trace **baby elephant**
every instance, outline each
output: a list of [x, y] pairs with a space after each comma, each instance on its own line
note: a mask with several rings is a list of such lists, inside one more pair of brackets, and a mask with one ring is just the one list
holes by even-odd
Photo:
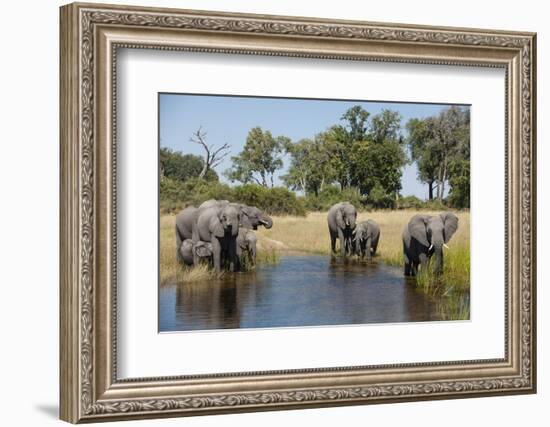
[[194, 265], [194, 254], [202, 261], [202, 260], [206, 261], [210, 264], [213, 254], [212, 247], [211, 243], [201, 241], [194, 243], [192, 239], [185, 239], [182, 243], [179, 249], [179, 252], [181, 259], [185, 265], [190, 266]]
[[237, 249], [236, 247], [238, 268], [240, 270], [244, 266], [248, 265], [253, 266], [256, 264], [256, 248], [257, 238], [255, 233], [251, 230], [241, 227], [240, 226], [237, 238]]
[[380, 236], [380, 226], [374, 221], [370, 219], [366, 221], [358, 223], [354, 231], [355, 253], [362, 258], [366, 257], [369, 261], [374, 254], [375, 256]]

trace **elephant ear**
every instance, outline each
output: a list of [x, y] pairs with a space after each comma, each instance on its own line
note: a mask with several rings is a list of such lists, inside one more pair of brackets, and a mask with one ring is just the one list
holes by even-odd
[[430, 244], [428, 240], [427, 231], [427, 224], [429, 220], [429, 217], [424, 215], [415, 215], [410, 219], [408, 226], [408, 230], [411, 236], [423, 245], [429, 248]]
[[209, 231], [216, 237], [220, 238], [224, 237], [224, 229], [217, 215], [213, 215], [210, 220], [209, 225]]
[[343, 207], [342, 209], [341, 207], [337, 209], [336, 214], [336, 222], [339, 228], [343, 229], [346, 227], [345, 224], [343, 217]]
[[444, 242], [447, 243], [452, 237], [457, 230], [458, 226], [458, 217], [452, 213], [448, 212], [445, 212], [440, 215], [444, 224]]

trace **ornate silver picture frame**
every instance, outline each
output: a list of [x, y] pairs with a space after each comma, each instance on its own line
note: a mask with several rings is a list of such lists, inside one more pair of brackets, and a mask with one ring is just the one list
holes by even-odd
[[[536, 115], [536, 35], [531, 33], [346, 21], [76, 3], [61, 7], [60, 120], [61, 151], [60, 258], [60, 418], [71, 423], [298, 408], [529, 393], [536, 392]], [[502, 255], [505, 261], [504, 357], [497, 359], [333, 367], [164, 377], [121, 379], [117, 377], [116, 188], [116, 72], [117, 50], [121, 48], [163, 50], [344, 60], [502, 68], [505, 73], [505, 173], [505, 247]]]

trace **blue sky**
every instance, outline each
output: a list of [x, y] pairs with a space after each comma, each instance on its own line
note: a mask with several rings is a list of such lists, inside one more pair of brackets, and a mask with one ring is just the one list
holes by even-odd
[[[218, 146], [227, 143], [231, 145], [231, 154], [216, 169], [222, 181], [227, 181], [221, 173], [231, 166], [230, 156], [238, 154], [242, 149], [249, 129], [258, 126], [265, 130], [270, 130], [274, 136], [283, 135], [295, 141], [305, 138], [309, 138], [337, 123], [346, 110], [355, 105], [360, 105], [373, 116], [384, 109], [391, 109], [399, 112], [402, 116], [402, 126], [411, 118], [421, 118], [437, 114], [449, 105], [437, 104], [426, 104], [324, 100], [198, 95], [172, 94], [159, 94], [160, 146], [184, 152], [203, 156], [203, 149], [198, 145], [188, 140], [200, 125], [207, 134], [206, 142]], [[427, 198], [427, 186], [418, 181], [416, 164], [405, 166], [403, 171], [401, 192], [404, 196], [413, 195], [423, 199]], [[276, 174], [275, 184], [281, 183], [277, 176], [284, 175], [289, 162], [285, 157], [285, 167]]]

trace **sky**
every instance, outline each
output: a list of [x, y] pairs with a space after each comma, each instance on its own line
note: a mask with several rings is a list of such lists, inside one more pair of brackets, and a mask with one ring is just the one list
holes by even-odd
[[[264, 130], [270, 130], [274, 136], [283, 135], [296, 142], [304, 138], [311, 138], [316, 134], [336, 124], [343, 124], [340, 118], [351, 106], [360, 105], [373, 116], [385, 109], [397, 111], [401, 114], [403, 128], [410, 118], [423, 118], [437, 114], [450, 105], [441, 104], [394, 103], [374, 101], [298, 99], [175, 94], [159, 94], [159, 127], [160, 145], [187, 154], [203, 155], [204, 151], [200, 145], [190, 142], [190, 137], [200, 126], [206, 134], [206, 142], [218, 147], [225, 143], [231, 144], [231, 153], [216, 169], [221, 181], [228, 182], [222, 172], [231, 167], [231, 156], [237, 155], [243, 148], [249, 129], [259, 126]], [[402, 196], [413, 195], [425, 200], [428, 195], [427, 185], [418, 182], [416, 164], [404, 166], [402, 178]], [[279, 176], [284, 175], [289, 164], [289, 159], [284, 157], [284, 168], [275, 173], [275, 185], [281, 184]], [[406, 129], [402, 129], [403, 135], [406, 136]]]

